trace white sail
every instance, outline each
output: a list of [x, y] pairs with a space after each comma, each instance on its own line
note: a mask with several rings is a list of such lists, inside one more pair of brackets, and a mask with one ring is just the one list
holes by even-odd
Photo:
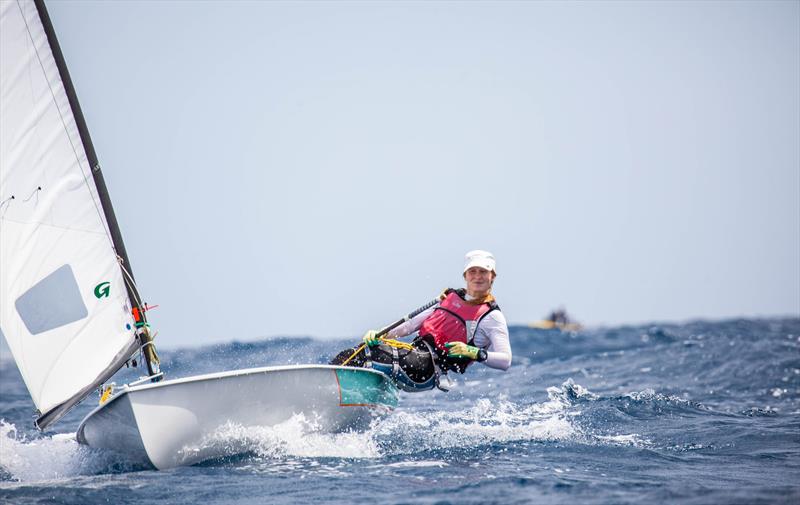
[[109, 226], [101, 198], [92, 173], [94, 155], [86, 133], [81, 131], [82, 119], [55, 38], [42, 4], [27, 0], [1, 0], [0, 11], [0, 332], [5, 337], [31, 396], [41, 414], [62, 410], [38, 426], [51, 423], [111, 374], [138, 349], [130, 302]]

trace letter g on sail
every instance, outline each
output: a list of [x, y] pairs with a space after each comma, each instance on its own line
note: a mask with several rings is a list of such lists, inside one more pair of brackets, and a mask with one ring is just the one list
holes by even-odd
[[110, 291], [110, 282], [106, 281], [99, 284], [95, 287], [94, 292], [95, 296], [99, 299], [103, 297], [109, 297]]

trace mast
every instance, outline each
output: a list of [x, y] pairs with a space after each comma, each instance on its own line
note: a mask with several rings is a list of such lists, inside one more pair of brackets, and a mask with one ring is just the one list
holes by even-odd
[[61, 417], [95, 388], [107, 380], [128, 361], [135, 352], [137, 347], [141, 349], [146, 363], [148, 373], [154, 383], [161, 379], [158, 359], [146, 319], [145, 310], [135, 284], [131, 266], [99, 163], [84, 117], [50, 18], [43, 0], [33, 0], [43, 27], [71, 108], [88, 161], [111, 237], [112, 243], [119, 262], [136, 325], [136, 333], [138, 344], [123, 350], [112, 362], [111, 366], [91, 384], [69, 399], [44, 413], [34, 422], [40, 430]]

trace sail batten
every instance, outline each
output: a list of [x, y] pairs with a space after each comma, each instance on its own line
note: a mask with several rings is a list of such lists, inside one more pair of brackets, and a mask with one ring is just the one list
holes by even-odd
[[[0, 3], [0, 203], [0, 313], [0, 332], [6, 339], [32, 399], [41, 414], [36, 424], [41, 428], [53, 423], [123, 365], [140, 347], [131, 310], [137, 303], [126, 252], [92, 143], [43, 1], [18, 0]], [[132, 280], [130, 284], [122, 273], [122, 262]]]

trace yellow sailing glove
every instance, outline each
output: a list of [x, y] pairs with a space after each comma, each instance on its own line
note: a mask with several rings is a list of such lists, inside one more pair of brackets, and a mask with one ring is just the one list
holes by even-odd
[[377, 330], [369, 330], [364, 336], [362, 340], [366, 345], [371, 347], [379, 345], [380, 340], [376, 335], [380, 332]]
[[473, 360], [478, 360], [479, 353], [480, 349], [476, 347], [468, 345], [462, 342], [449, 342], [444, 345], [448, 348], [448, 356], [458, 358], [467, 358]]

